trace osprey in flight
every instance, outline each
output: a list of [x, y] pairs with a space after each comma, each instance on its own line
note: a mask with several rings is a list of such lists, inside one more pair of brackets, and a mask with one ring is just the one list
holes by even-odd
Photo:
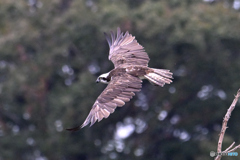
[[146, 79], [155, 85], [163, 87], [165, 83], [170, 84], [172, 81], [172, 74], [169, 70], [161, 69], [149, 68], [148, 66], [149, 58], [143, 47], [138, 43], [134, 36], [133, 36], [127, 32], [124, 34], [118, 27], [116, 36], [112, 31], [109, 36], [105, 33], [106, 38], [110, 48], [109, 54], [109, 58], [113, 63], [115, 68], [109, 72], [101, 75], [97, 78], [96, 82], [104, 83], [109, 85], [105, 89], [99, 96], [93, 105], [91, 111], [82, 125], [71, 129], [66, 130], [75, 131], [84, 127], [90, 123], [91, 123], [91, 127], [96, 121], [100, 121], [104, 118], [107, 118], [116, 108], [125, 105], [125, 102], [128, 102], [135, 94], [135, 92], [140, 92], [142, 85], [142, 79]]

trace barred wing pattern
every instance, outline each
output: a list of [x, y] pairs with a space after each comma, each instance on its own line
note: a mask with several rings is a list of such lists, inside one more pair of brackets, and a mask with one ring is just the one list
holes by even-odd
[[92, 126], [96, 121], [100, 121], [104, 118], [106, 118], [112, 113], [115, 111], [116, 107], [121, 107], [132, 98], [135, 94], [134, 92], [139, 92], [141, 89], [142, 85], [142, 81], [138, 78], [125, 73], [124, 75], [120, 76], [113, 77], [109, 84], [108, 85], [105, 89], [99, 96], [95, 102], [89, 114], [86, 119], [82, 125], [75, 128], [69, 129], [66, 130], [74, 131], [79, 130], [79, 129], [84, 127], [90, 123], [91, 123], [90, 126]]
[[138, 43], [134, 36], [133, 36], [127, 32], [124, 35], [121, 31], [119, 27], [117, 30], [117, 35], [115, 35], [112, 31], [109, 37], [105, 32], [105, 35], [108, 42], [110, 48], [109, 55], [109, 61], [110, 59], [113, 63], [115, 68], [116, 68], [122, 65], [138, 65], [147, 66], [150, 59], [149, 59], [148, 55], [145, 51], [143, 47]]

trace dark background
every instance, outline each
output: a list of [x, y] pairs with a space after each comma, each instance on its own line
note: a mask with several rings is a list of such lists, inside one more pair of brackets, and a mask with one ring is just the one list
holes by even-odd
[[[134, 0], [51, 0], [0, 0], [0, 160], [106, 160], [110, 159], [123, 160], [176, 160], [210, 160], [210, 151], [216, 151], [222, 120], [236, 93], [240, 86], [240, 24], [239, 1], [227, 0], [204, 1], [200, 0]], [[95, 84], [96, 78], [102, 73], [107, 72], [113, 68], [113, 64], [108, 59], [108, 45], [102, 32], [116, 31], [117, 27], [134, 35], [140, 44], [144, 46], [151, 60], [149, 66], [155, 68], [168, 68], [175, 74], [173, 83], [162, 88], [154, 86], [147, 82], [143, 83], [142, 91], [123, 107], [118, 109], [107, 118], [91, 127], [87, 127], [77, 132], [72, 133], [65, 130], [82, 124], [97, 97], [106, 86], [102, 84]], [[238, 103], [230, 119], [223, 144], [223, 150], [234, 141], [240, 144], [240, 111]], [[239, 157], [224, 157], [221, 159], [238, 159]]]

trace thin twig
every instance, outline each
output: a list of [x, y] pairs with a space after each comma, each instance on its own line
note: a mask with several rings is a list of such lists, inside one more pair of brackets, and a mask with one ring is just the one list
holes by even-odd
[[[222, 153], [222, 144], [226, 129], [227, 129], [227, 125], [228, 121], [230, 118], [231, 114], [234, 109], [237, 102], [240, 96], [240, 89], [239, 89], [236, 96], [228, 110], [223, 120], [222, 128], [220, 133], [220, 137], [219, 138], [217, 151], [218, 153]], [[223, 152], [227, 152], [228, 153], [234, 151], [238, 148], [240, 148], [240, 145], [236, 146], [235, 148], [231, 149], [235, 143], [233, 143]], [[220, 160], [222, 156], [220, 155], [219, 155], [214, 159], [216, 160]], [[232, 149], [229, 151], [227, 150]]]
[[234, 141], [225, 151], [226, 152], [232, 148], [235, 143]]
[[229, 151], [227, 152], [232, 152], [239, 148], [240, 148], [240, 145], [236, 146], [236, 147]]

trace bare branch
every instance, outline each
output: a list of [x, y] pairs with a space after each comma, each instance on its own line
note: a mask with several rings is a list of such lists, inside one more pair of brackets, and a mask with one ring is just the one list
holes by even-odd
[[240, 145], [236, 146], [236, 147], [229, 151], [227, 152], [232, 152], [239, 148], [240, 148]]
[[232, 148], [235, 143], [234, 141], [225, 151], [226, 152]]
[[[222, 153], [222, 144], [226, 129], [227, 129], [227, 125], [228, 121], [230, 118], [231, 114], [234, 109], [237, 102], [240, 96], [240, 89], [239, 89], [236, 96], [228, 110], [223, 120], [222, 128], [220, 134], [219, 138], [217, 151], [218, 153]], [[228, 152], [227, 153], [234, 151], [238, 148], [240, 148], [240, 145], [236, 146], [235, 148], [231, 149], [235, 143], [234, 141], [224, 152]], [[221, 155], [218, 155], [215, 159], [215, 160], [219, 160], [221, 159]], [[228, 151], [229, 150], [231, 151]]]

